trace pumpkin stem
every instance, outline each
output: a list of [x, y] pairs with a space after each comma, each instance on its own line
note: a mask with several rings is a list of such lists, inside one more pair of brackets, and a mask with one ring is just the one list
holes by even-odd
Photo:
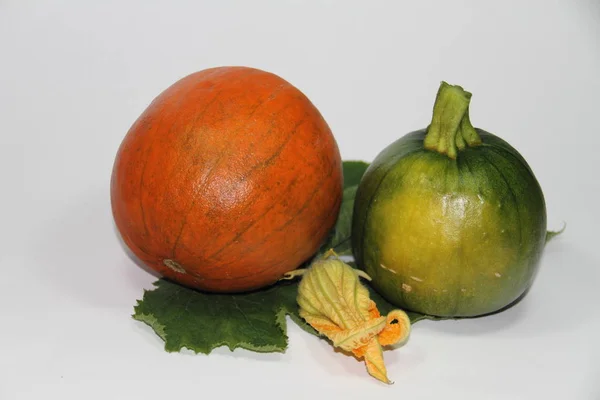
[[437, 94], [433, 110], [433, 115], [431, 123], [427, 129], [427, 133], [424, 142], [425, 149], [436, 151], [455, 160], [458, 152], [468, 146], [473, 147], [481, 144], [481, 139], [469, 119], [469, 105], [472, 94], [466, 91], [462, 87], [455, 85], [450, 85], [446, 82], [442, 82]]

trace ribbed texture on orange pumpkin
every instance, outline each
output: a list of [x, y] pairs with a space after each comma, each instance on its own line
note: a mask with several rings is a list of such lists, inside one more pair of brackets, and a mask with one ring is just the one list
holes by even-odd
[[117, 153], [111, 181], [111, 200], [115, 223], [125, 243], [137, 257], [152, 269], [181, 284], [208, 291], [225, 292], [247, 291], [269, 285], [313, 255], [335, 223], [341, 202], [342, 188], [342, 166], [338, 147], [328, 125], [314, 105], [298, 89], [274, 74], [246, 67], [220, 67], [194, 73], [175, 83], [156, 98], [130, 128]]

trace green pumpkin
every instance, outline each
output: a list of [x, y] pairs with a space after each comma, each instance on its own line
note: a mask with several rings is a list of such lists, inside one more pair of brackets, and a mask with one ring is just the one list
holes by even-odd
[[435, 102], [432, 122], [428, 128], [408, 134], [390, 145], [380, 153], [366, 171], [357, 190], [353, 217], [352, 234], [354, 256], [358, 266], [371, 277], [373, 287], [390, 302], [404, 309], [441, 317], [471, 317], [495, 312], [513, 303], [525, 293], [534, 281], [546, 239], [546, 206], [541, 188], [526, 160], [503, 139], [470, 125], [468, 110], [471, 94], [459, 87], [442, 83]]

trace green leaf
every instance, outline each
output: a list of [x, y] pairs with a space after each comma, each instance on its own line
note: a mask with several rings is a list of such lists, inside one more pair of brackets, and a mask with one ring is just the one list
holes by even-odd
[[343, 161], [343, 167], [344, 187], [345, 189], [359, 184], [361, 179], [369, 165], [368, 163], [361, 161]]
[[178, 351], [185, 347], [195, 352], [208, 354], [217, 347], [226, 346], [231, 350], [242, 348], [258, 352], [282, 352], [287, 348], [286, 321], [285, 316], [289, 315], [301, 328], [316, 335], [314, 330], [299, 317], [296, 300], [297, 290], [297, 283], [289, 282], [282, 282], [270, 288], [246, 294], [208, 294], [184, 287], [161, 278], [155, 283], [156, 289], [145, 292], [143, 299], [138, 301], [133, 318], [148, 324], [165, 342], [165, 350], [169, 352]]
[[344, 188], [342, 202], [336, 224], [330, 233], [327, 239], [320, 249], [319, 254], [322, 254], [332, 248], [338, 255], [352, 255], [351, 240], [351, 230], [354, 201], [359, 183], [369, 164], [362, 161], [343, 161]]
[[351, 232], [353, 209], [357, 186], [352, 186], [344, 190], [338, 218], [335, 226], [327, 240], [320, 249], [320, 253], [323, 253], [332, 248], [338, 255], [352, 255], [351, 240]]

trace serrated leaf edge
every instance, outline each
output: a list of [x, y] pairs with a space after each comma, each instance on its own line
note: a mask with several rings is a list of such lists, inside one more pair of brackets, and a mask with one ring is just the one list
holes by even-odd
[[[137, 300], [132, 318], [149, 326], [165, 343], [164, 350], [169, 353], [178, 352], [185, 348], [197, 354], [209, 354], [214, 350], [221, 347], [226, 347], [232, 352], [239, 348], [256, 352], [267, 353], [275, 352], [284, 353], [289, 345], [289, 339], [287, 335], [287, 326], [286, 315], [289, 315], [293, 320], [295, 319], [291, 312], [283, 305], [278, 308], [275, 312], [275, 321], [284, 338], [284, 346], [272, 345], [255, 345], [249, 342], [237, 342], [233, 344], [226, 340], [214, 343], [206, 348], [202, 348], [194, 346], [189, 346], [184, 343], [179, 346], [169, 346], [168, 337], [165, 326], [159, 322], [152, 314], [137, 312], [140, 306], [148, 292], [152, 292], [161, 286], [162, 278], [153, 282], [154, 289], [145, 289], [142, 298]], [[295, 322], [303, 329], [309, 331], [301, 323]]]

